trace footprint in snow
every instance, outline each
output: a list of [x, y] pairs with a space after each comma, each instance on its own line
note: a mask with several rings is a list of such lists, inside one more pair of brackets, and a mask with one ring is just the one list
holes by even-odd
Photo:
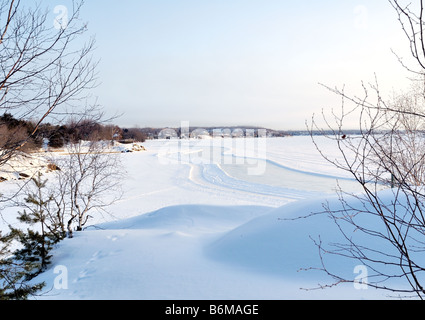
[[88, 268], [81, 271], [78, 276], [73, 282], [76, 283], [84, 279], [88, 278], [93, 274], [95, 273], [96, 269], [92, 268]]
[[98, 251], [97, 251], [93, 254], [91, 258], [91, 259], [86, 263], [89, 264], [95, 261], [103, 258], [109, 255], [104, 253], [100, 250]]
[[126, 234], [122, 234], [120, 235], [115, 235], [107, 236], [107, 239], [112, 240], [110, 241], [114, 242], [126, 236]]

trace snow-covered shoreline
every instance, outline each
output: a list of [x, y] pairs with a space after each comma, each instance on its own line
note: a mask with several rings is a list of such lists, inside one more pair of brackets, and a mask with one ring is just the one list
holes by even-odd
[[[357, 290], [349, 284], [322, 291], [300, 289], [316, 287], [318, 283], [329, 281], [324, 274], [316, 272], [299, 272], [301, 268], [317, 267], [320, 261], [316, 247], [310, 237], [331, 233], [330, 222], [318, 219], [290, 221], [284, 219], [298, 215], [307, 215], [319, 209], [324, 201], [336, 201], [334, 191], [323, 192], [277, 187], [246, 180], [238, 180], [220, 169], [220, 164], [206, 161], [189, 161], [179, 154], [179, 142], [154, 140], [143, 144], [147, 151], [122, 154], [122, 165], [127, 172], [123, 182], [123, 197], [109, 208], [110, 214], [97, 215], [84, 232], [76, 233], [75, 239], [66, 239], [55, 248], [51, 267], [33, 281], [46, 281], [45, 293], [35, 299], [184, 299], [367, 299], [386, 298], [386, 293], [370, 290]], [[308, 137], [268, 138], [263, 145], [256, 145], [256, 154], [267, 160], [302, 173], [307, 186], [316, 175], [346, 177], [321, 158]], [[242, 144], [226, 145], [226, 149], [216, 141], [216, 147], [236, 156], [248, 155]], [[196, 148], [210, 148], [211, 140], [192, 141]], [[344, 273], [355, 277], [354, 266], [341, 264]], [[66, 285], [60, 286], [57, 282], [58, 276], [65, 276]], [[326, 148], [337, 157], [337, 151], [323, 141]], [[13, 213], [9, 212], [4, 218], [11, 217]]]

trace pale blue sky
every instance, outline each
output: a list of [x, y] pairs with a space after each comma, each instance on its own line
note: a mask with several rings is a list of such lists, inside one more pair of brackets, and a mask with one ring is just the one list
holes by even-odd
[[386, 0], [360, 1], [349, 0], [303, 1], [263, 0], [102, 0], [88, 0], [83, 9], [83, 19], [89, 23], [89, 34], [96, 34], [97, 44], [96, 57], [101, 59], [99, 70], [102, 84], [95, 91], [100, 103], [111, 113], [120, 112], [125, 113], [117, 122], [124, 126], [179, 126], [181, 121], [189, 121], [193, 126], [256, 125], [279, 129], [304, 129], [304, 121], [323, 108], [338, 107], [340, 99], [318, 85], [319, 81], [332, 86], [345, 84], [354, 91], [358, 89], [361, 80], [371, 81], [376, 73], [384, 90], [396, 89], [404, 83], [404, 72], [389, 49], [393, 48], [406, 57], [407, 44], [400, 29], [394, 10]]

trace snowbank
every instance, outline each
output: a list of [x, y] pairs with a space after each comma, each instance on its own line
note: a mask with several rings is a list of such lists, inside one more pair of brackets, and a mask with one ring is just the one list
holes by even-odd
[[[325, 242], [341, 239], [335, 226], [324, 214], [298, 220], [287, 220], [321, 209], [321, 202], [306, 200], [275, 209], [265, 207], [241, 206], [203, 206], [197, 205], [168, 207], [139, 217], [98, 225], [96, 229], [77, 234], [75, 239], [65, 241], [55, 250], [52, 268], [39, 277], [36, 281], [46, 281], [50, 291], [37, 299], [203, 299], [378, 299], [385, 299], [387, 293], [371, 290], [356, 290], [353, 285], [344, 285], [323, 291], [307, 290], [316, 288], [318, 284], [330, 284], [332, 280], [319, 271], [298, 271], [302, 268], [321, 267], [318, 251], [312, 240], [320, 235]], [[334, 270], [349, 278], [354, 278], [356, 264], [348, 259], [330, 257], [328, 261]], [[56, 289], [54, 283], [54, 270], [59, 266], [65, 266], [68, 273], [68, 289]], [[336, 200], [330, 204], [338, 205]]]
[[268, 207], [254, 206], [241, 206], [237, 207], [221, 206], [189, 205], [176, 206], [166, 207], [154, 212], [134, 217], [129, 219], [102, 224], [98, 226], [103, 229], [112, 229], [117, 230], [121, 229], [132, 230], [150, 229], [169, 230], [177, 232], [218, 232], [232, 228], [237, 226], [267, 212], [273, 209]]

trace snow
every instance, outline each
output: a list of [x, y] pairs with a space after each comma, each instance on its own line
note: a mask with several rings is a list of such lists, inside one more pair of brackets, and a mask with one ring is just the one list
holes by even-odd
[[[338, 231], [329, 219], [321, 215], [306, 219], [292, 220], [297, 217], [323, 210], [322, 204], [325, 200], [338, 207], [335, 190], [336, 178], [351, 191], [356, 190], [356, 184], [343, 172], [339, 172], [322, 158], [308, 137], [245, 139], [152, 140], [144, 143], [145, 151], [121, 154], [121, 162], [127, 173], [122, 182], [123, 197], [109, 208], [109, 213], [97, 214], [85, 231], [75, 233], [74, 239], [66, 239], [54, 249], [52, 266], [34, 281], [47, 283], [44, 294], [35, 298], [40, 300], [123, 299], [163, 300], [208, 299], [276, 300], [287, 299], [386, 299], [388, 293], [375, 290], [357, 290], [351, 283], [325, 290], [307, 290], [333, 281], [320, 271], [301, 271], [301, 269], [321, 266], [318, 251], [312, 239], [320, 236], [329, 241], [338, 240]], [[348, 276], [356, 277], [354, 262], [330, 257], [332, 265]], [[9, 208], [3, 212], [3, 226], [13, 222], [15, 208]], [[322, 140], [325, 150], [338, 158], [338, 153], [327, 140]], [[1, 193], [11, 187], [10, 181], [0, 184]], [[58, 276], [64, 281], [58, 285]]]
[[24, 154], [20, 154], [10, 160], [4, 165], [0, 169], [0, 174], [1, 180], [14, 181], [21, 179], [23, 179], [22, 175], [28, 176], [32, 176], [36, 172], [40, 170], [44, 171], [48, 171], [47, 166], [48, 162], [45, 158], [40, 155], [29, 156]]

